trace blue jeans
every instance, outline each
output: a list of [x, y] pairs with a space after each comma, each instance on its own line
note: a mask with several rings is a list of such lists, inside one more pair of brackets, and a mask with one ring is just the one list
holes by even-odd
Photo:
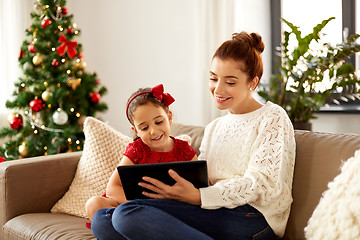
[[197, 206], [173, 200], [138, 199], [120, 205], [116, 208], [106, 208], [98, 210], [94, 216], [91, 225], [94, 236], [101, 240], [125, 239], [134, 240], [179, 240], [190, 239], [195, 240], [199, 239], [203, 240], [218, 239], [224, 240], [229, 239], [235, 240], [242, 239], [264, 240], [267, 239], [277, 239], [275, 234], [269, 226], [262, 214], [249, 205], [240, 206], [233, 209], [222, 208], [213, 210], [207, 210]]

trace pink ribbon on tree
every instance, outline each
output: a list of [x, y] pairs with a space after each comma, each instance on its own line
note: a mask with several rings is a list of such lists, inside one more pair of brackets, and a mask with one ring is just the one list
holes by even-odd
[[67, 52], [68, 55], [71, 59], [77, 55], [77, 49], [76, 51], [77, 42], [73, 41], [68, 41], [65, 36], [64, 34], [59, 37], [58, 42], [62, 42], [62, 44], [61, 45], [57, 47], [57, 51], [60, 56], [62, 56]]

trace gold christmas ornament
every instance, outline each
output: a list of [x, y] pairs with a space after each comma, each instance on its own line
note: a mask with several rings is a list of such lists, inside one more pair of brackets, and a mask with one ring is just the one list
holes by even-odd
[[39, 65], [43, 63], [43, 56], [39, 54], [36, 54], [33, 58], [32, 60], [33, 64], [37, 66], [38, 65]]
[[86, 62], [81, 60], [82, 59], [77, 59], [75, 63], [75, 69], [77, 70], [84, 71], [86, 67]]
[[21, 145], [18, 147], [18, 151], [21, 156], [23, 157], [27, 157], [29, 154], [28, 149], [26, 145], [26, 141], [23, 141]]
[[47, 90], [43, 92], [41, 96], [42, 96], [42, 100], [46, 102], [47, 101], [49, 100], [49, 97], [51, 97], [51, 93]]
[[81, 78], [69, 78], [67, 81], [68, 86], [72, 88], [74, 90], [76, 90], [77, 87], [80, 86], [81, 82]]

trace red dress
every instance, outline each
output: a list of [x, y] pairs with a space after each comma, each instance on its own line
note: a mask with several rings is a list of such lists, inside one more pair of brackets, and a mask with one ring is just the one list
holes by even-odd
[[187, 161], [191, 160], [195, 155], [196, 153], [190, 145], [185, 141], [171, 137], [175, 141], [174, 147], [171, 151], [167, 152], [156, 152], [151, 150], [140, 138], [133, 142], [128, 145], [123, 155], [127, 157], [135, 164], [142, 164], [157, 163], [168, 162]]

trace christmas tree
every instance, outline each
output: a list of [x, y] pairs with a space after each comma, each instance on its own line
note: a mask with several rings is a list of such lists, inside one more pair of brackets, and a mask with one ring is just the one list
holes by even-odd
[[66, 0], [36, 0], [34, 10], [31, 14], [32, 24], [26, 31], [26, 37], [21, 46], [19, 56], [20, 66], [23, 70], [23, 77], [19, 78], [15, 84], [15, 90], [11, 99], [6, 102], [6, 107], [12, 110], [8, 118], [9, 126], [0, 129], [0, 138], [6, 138], [6, 143], [0, 147], [1, 160], [11, 160], [20, 158], [54, 154], [70, 151], [82, 151], [84, 140], [82, 125], [87, 116], [94, 116], [98, 112], [102, 112], [107, 109], [107, 105], [101, 102], [101, 96], [106, 93], [106, 88], [100, 85], [96, 73], [89, 74], [85, 71], [86, 63], [83, 58], [82, 45], [77, 43], [76, 39], [81, 32], [72, 21], [73, 15], [68, 14], [68, 10], [65, 6]]

